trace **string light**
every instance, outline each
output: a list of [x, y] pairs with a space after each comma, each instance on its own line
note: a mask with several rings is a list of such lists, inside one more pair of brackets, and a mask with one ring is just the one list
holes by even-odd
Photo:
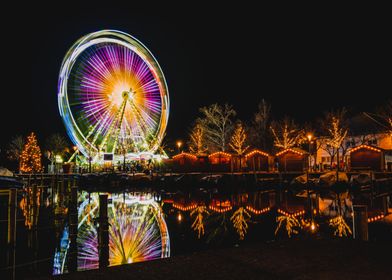
[[269, 154], [257, 149], [254, 150], [245, 155], [246, 158], [250, 157], [256, 154], [259, 154], [264, 156], [269, 157]]
[[381, 150], [368, 145], [363, 144], [361, 145], [351, 149], [347, 152], [349, 154], [356, 151], [360, 149], [366, 149], [377, 152], [381, 152]]
[[271, 210], [270, 207], [268, 207], [258, 210], [260, 209], [256, 209], [251, 206], [247, 206], [246, 209], [254, 214], [259, 215], [267, 212]]
[[210, 205], [209, 208], [210, 210], [220, 213], [224, 213], [232, 210], [232, 206], [224, 207], [216, 207], [212, 205]]
[[283, 154], [288, 152], [292, 152], [299, 155], [304, 155], [304, 153], [297, 150], [292, 149], [290, 148], [286, 148], [288, 149], [284, 149], [283, 151], [277, 153], [276, 156], [279, 156]]
[[279, 208], [277, 211], [278, 213], [288, 217], [295, 217], [300, 216], [305, 214], [305, 210], [298, 211], [293, 213], [289, 213]]
[[183, 152], [181, 153], [174, 156], [173, 155], [173, 159], [176, 159], [180, 157], [185, 157], [195, 160], [197, 160], [197, 156], [194, 155], [189, 153]]
[[383, 219], [385, 217], [384, 214], [381, 214], [374, 217], [370, 218], [367, 219], [368, 223], [370, 223]]
[[182, 206], [184, 205], [177, 204], [173, 202], [172, 206], [177, 209], [183, 211], [189, 211], [195, 209], [197, 206], [197, 204], [193, 203], [187, 206]]
[[231, 154], [225, 152], [219, 151], [214, 153], [213, 153], [208, 156], [210, 159], [210, 157], [221, 156], [231, 157]]
[[27, 173], [41, 172], [42, 170], [41, 157], [42, 156], [41, 151], [37, 143], [36, 135], [32, 132], [27, 138], [27, 142], [24, 147], [22, 153], [20, 157], [20, 171]]

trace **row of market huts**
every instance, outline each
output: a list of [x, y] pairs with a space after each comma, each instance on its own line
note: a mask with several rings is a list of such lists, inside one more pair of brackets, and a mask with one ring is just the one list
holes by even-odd
[[[246, 171], [269, 172], [273, 171], [292, 172], [301, 172], [306, 171], [309, 167], [309, 153], [299, 148], [289, 148], [272, 155], [264, 151], [257, 149], [252, 150], [241, 156], [224, 152], [216, 152], [209, 155], [198, 156], [190, 153], [182, 152], [174, 156], [170, 159], [166, 161], [166, 165], [174, 172], [235, 172]], [[391, 171], [391, 166], [392, 158], [389, 163], [390, 156], [385, 150], [369, 145], [361, 145], [349, 150], [346, 157], [348, 170], [353, 171], [358, 170]]]

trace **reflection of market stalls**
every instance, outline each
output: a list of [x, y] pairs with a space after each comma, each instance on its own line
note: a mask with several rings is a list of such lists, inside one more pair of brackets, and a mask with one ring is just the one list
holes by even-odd
[[384, 150], [380, 149], [380, 148], [368, 145], [360, 145], [353, 148], [348, 151], [348, 155], [349, 165], [350, 170], [363, 170], [368, 169], [366, 170], [383, 171], [385, 168], [385, 159]]
[[269, 170], [269, 166], [268, 162], [269, 158], [269, 154], [257, 149], [254, 150], [245, 155], [245, 160], [249, 171], [264, 171], [268, 172]]
[[208, 156], [210, 166], [210, 170], [213, 172], [230, 172], [232, 168], [232, 158], [231, 154], [223, 152], [216, 152]]
[[307, 169], [308, 163], [308, 153], [305, 151], [301, 149], [297, 148], [289, 148], [281, 151], [276, 154], [276, 159], [279, 165], [279, 171], [283, 171], [302, 172]]

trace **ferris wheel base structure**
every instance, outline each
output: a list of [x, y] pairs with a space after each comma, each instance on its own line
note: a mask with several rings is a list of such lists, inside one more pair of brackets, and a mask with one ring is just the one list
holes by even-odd
[[[102, 154], [99, 154], [94, 157], [91, 158], [91, 162], [95, 164], [103, 165], [106, 163], [111, 163], [114, 165], [123, 165], [124, 159], [124, 155], [117, 155], [106, 153]], [[125, 155], [125, 161], [128, 162], [133, 161], [154, 160], [158, 162], [159, 162], [163, 159], [167, 159], [168, 157], [167, 155], [163, 154], [163, 155], [155, 153], [143, 152], [141, 153], [132, 153]], [[89, 158], [85, 158], [87, 163]]]
[[133, 160], [153, 159], [160, 160], [167, 155], [157, 154], [160, 149], [169, 117], [169, 96], [166, 81], [161, 68], [152, 53], [137, 39], [126, 33], [114, 30], [104, 30], [91, 33], [79, 39], [68, 51], [63, 61], [60, 71], [58, 87], [58, 102], [60, 114], [64, 122], [68, 135], [77, 148], [70, 160], [74, 158], [76, 153], [81, 153], [87, 161], [99, 164], [110, 162], [114, 163]]

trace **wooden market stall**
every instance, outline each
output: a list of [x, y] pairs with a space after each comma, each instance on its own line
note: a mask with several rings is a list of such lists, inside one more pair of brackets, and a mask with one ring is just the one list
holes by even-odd
[[245, 155], [245, 160], [249, 171], [263, 171], [268, 172], [269, 170], [269, 154], [261, 150], [255, 149]]
[[359, 170], [363, 170], [384, 171], [385, 169], [385, 157], [384, 150], [377, 147], [363, 144], [356, 147], [354, 147], [348, 151], [348, 166], [351, 171]]
[[278, 169], [279, 171], [290, 172], [301, 172], [305, 171], [308, 167], [308, 158], [309, 154], [305, 151], [301, 149], [297, 148], [289, 148], [281, 151], [276, 154], [276, 160], [278, 164]]
[[193, 172], [197, 170], [198, 162], [198, 158], [197, 156], [190, 153], [182, 152], [181, 153], [176, 155], [172, 157], [172, 170], [175, 172], [185, 172], [183, 173], [189, 172]]
[[209, 163], [209, 168], [211, 172], [231, 172], [232, 170], [232, 155], [228, 153], [224, 152], [216, 152], [212, 154], [211, 153], [208, 157]]

